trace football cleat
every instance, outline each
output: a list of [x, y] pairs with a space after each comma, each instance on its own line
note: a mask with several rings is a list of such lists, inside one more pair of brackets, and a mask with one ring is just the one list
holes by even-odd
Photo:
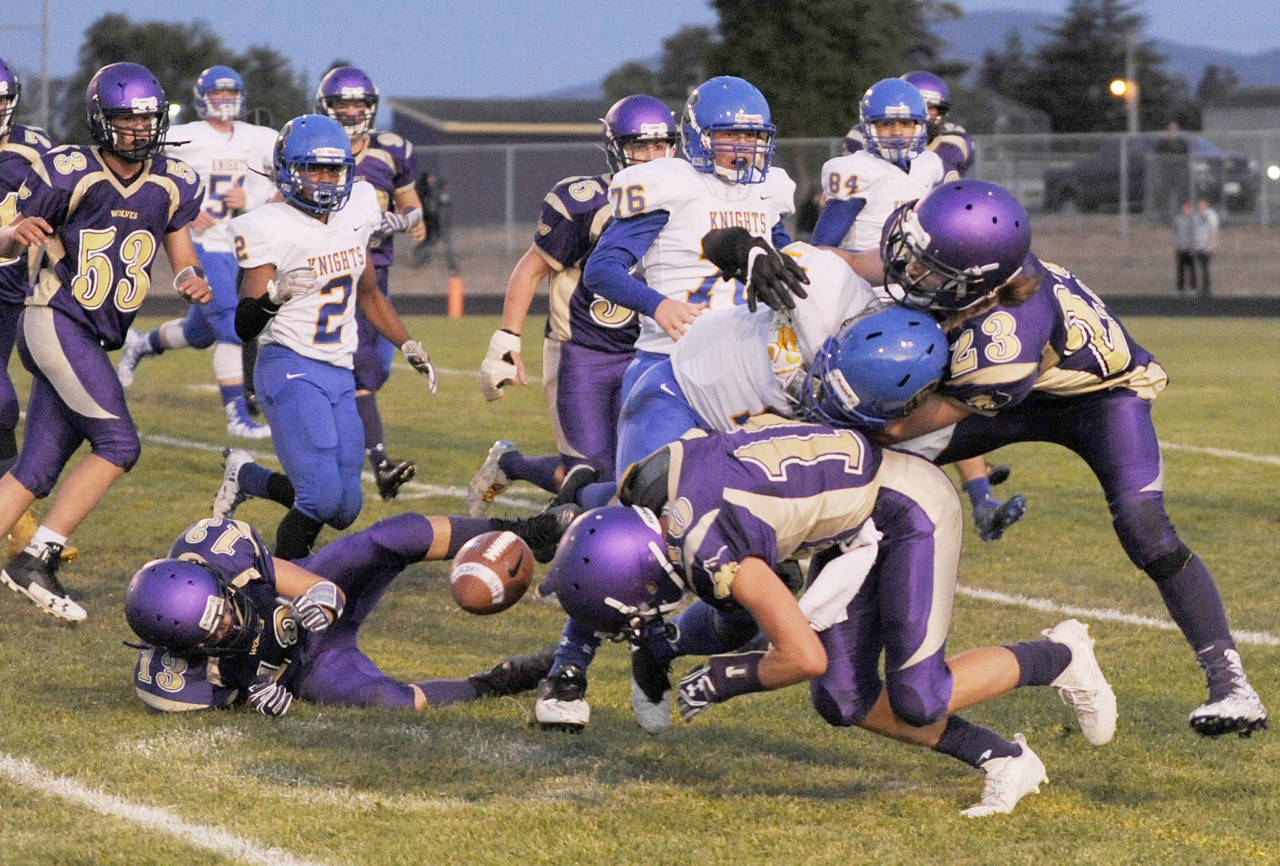
[[212, 517], [229, 519], [233, 517], [237, 508], [250, 496], [242, 490], [239, 481], [239, 474], [242, 467], [255, 461], [253, 456], [246, 451], [238, 449], [224, 449], [223, 456], [224, 473], [222, 482], [216, 494], [212, 509]]
[[269, 438], [272, 434], [269, 426], [257, 423], [251, 419], [245, 400], [241, 398], [224, 405], [227, 422], [227, 431], [228, 435], [239, 438], [254, 440]]
[[1011, 467], [1007, 465], [993, 465], [989, 467], [988, 476], [988, 481], [991, 486], [996, 486], [1002, 484], [1009, 479], [1012, 473]]
[[558, 543], [570, 525], [583, 510], [578, 506], [573, 504], [565, 504], [552, 506], [533, 516], [521, 518], [489, 518], [493, 529], [511, 531], [524, 540], [529, 546], [537, 562], [545, 564], [554, 558]]
[[411, 480], [416, 475], [416, 463], [412, 461], [403, 461], [395, 462], [388, 460], [375, 467], [374, 474], [380, 497], [384, 500], [394, 499], [402, 486]]
[[981, 765], [986, 777], [983, 793], [979, 802], [963, 810], [961, 814], [967, 817], [981, 817], [1012, 812], [1019, 801], [1029, 793], [1039, 793], [1040, 784], [1048, 782], [1043, 761], [1027, 746], [1024, 734], [1018, 733], [1012, 739], [1022, 748], [1022, 753], [1015, 757], [994, 758]]
[[535, 720], [542, 729], [563, 731], [571, 733], [581, 733], [590, 719], [590, 708], [585, 698], [587, 684], [584, 672], [576, 665], [570, 665], [538, 682], [535, 706]]
[[129, 388], [134, 382], [137, 366], [143, 356], [147, 354], [148, 344], [148, 337], [137, 329], [130, 327], [127, 332], [122, 354], [117, 367], [117, 376], [123, 388]]
[[1198, 733], [1204, 736], [1214, 737], [1233, 732], [1247, 738], [1256, 730], [1265, 730], [1268, 726], [1266, 708], [1245, 675], [1237, 650], [1228, 648], [1209, 660], [1203, 659], [1204, 653], [1198, 654], [1197, 661], [1204, 668], [1209, 684], [1209, 699], [1190, 714], [1189, 724]]
[[489, 449], [485, 460], [480, 468], [470, 481], [465, 496], [466, 511], [470, 517], [480, 517], [496, 497], [510, 486], [510, 480], [499, 466], [500, 458], [505, 454], [518, 451], [516, 445], [509, 440], [497, 440]]
[[45, 612], [66, 620], [78, 622], [86, 618], [86, 611], [71, 599], [56, 577], [56, 572], [61, 562], [62, 545], [51, 543], [43, 545], [35, 555], [27, 550], [10, 559], [0, 574], [0, 579], [14, 591], [24, 594]]
[[1026, 510], [1026, 498], [1021, 495], [1016, 495], [1002, 502], [991, 497], [987, 498], [973, 509], [973, 518], [980, 538], [984, 541], [999, 540], [1007, 528], [1022, 518]]
[[[27, 546], [39, 527], [39, 521], [33, 511], [29, 507], [23, 513], [10, 531], [8, 536], [7, 551], [8, 557], [12, 558], [20, 554]], [[78, 555], [78, 548], [71, 545], [64, 545], [60, 555], [62, 562], [67, 563], [74, 561]]]
[[488, 671], [468, 677], [480, 697], [498, 697], [516, 694], [533, 689], [546, 677], [554, 662], [556, 645], [551, 644], [531, 654], [505, 658]]
[[553, 505], [575, 503], [578, 492], [584, 487], [597, 481], [600, 475], [600, 471], [587, 464], [577, 464], [567, 470], [558, 492], [552, 501]]
[[1115, 733], [1117, 718], [1117, 704], [1115, 695], [1097, 663], [1093, 650], [1094, 640], [1088, 635], [1088, 626], [1074, 619], [1067, 619], [1050, 629], [1043, 630], [1042, 635], [1051, 641], [1068, 646], [1072, 653], [1071, 663], [1049, 684], [1057, 690], [1063, 702], [1075, 710], [1084, 738], [1093, 745], [1100, 746], [1110, 742]]
[[634, 642], [631, 646], [631, 706], [636, 719], [642, 730], [652, 735], [660, 734], [670, 726], [671, 712], [671, 685], [669, 677], [670, 664], [658, 662], [648, 647]]

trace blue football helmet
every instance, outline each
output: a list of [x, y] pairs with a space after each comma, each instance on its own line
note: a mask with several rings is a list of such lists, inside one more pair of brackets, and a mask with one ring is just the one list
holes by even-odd
[[602, 132], [603, 144], [610, 170], [616, 172], [630, 165], [630, 160], [626, 153], [626, 145], [638, 142], [660, 142], [667, 146], [667, 156], [674, 155], [679, 138], [672, 112], [659, 100], [651, 96], [638, 94], [625, 97], [614, 103], [602, 120], [603, 128]]
[[16, 113], [20, 101], [21, 89], [21, 84], [17, 73], [0, 57], [0, 140], [8, 135], [12, 121]]
[[[126, 160], [139, 162], [154, 156], [162, 149], [169, 124], [168, 104], [161, 84], [146, 67], [131, 62], [117, 62], [103, 67], [91, 78], [86, 90], [87, 119], [92, 139], [104, 150]], [[144, 136], [116, 124], [125, 119], [140, 117], [150, 119]]]
[[641, 507], [613, 506], [588, 510], [574, 520], [561, 540], [547, 575], [539, 589], [539, 595], [553, 595], [570, 616], [600, 632], [611, 635], [618, 633], [631, 615], [660, 613], [672, 609], [683, 597], [684, 581], [666, 556], [664, 539], [657, 519], [652, 511]]
[[[927, 110], [924, 98], [915, 86], [899, 78], [890, 78], [876, 82], [864, 94], [860, 103], [860, 125], [867, 152], [907, 169], [910, 160], [924, 151], [927, 138]], [[903, 121], [913, 124], [913, 131], [906, 135], [882, 135], [877, 132], [876, 122]]]
[[[326, 115], [340, 124], [353, 139], [369, 132], [373, 127], [379, 101], [379, 91], [370, 78], [361, 69], [351, 66], [341, 66], [330, 70], [322, 79], [314, 97], [314, 111], [318, 114]], [[354, 101], [363, 103], [364, 109], [352, 107], [339, 107], [339, 103]]]
[[[685, 152], [697, 171], [716, 174], [733, 183], [759, 183], [764, 181], [773, 156], [775, 128], [766, 99], [756, 87], [743, 79], [731, 76], [719, 76], [710, 79], [693, 90], [688, 97], [681, 120], [681, 138]], [[718, 141], [716, 133], [750, 131], [753, 137], [750, 142]], [[732, 166], [717, 166], [716, 154], [732, 154]]]
[[942, 125], [951, 106], [948, 87], [939, 76], [924, 70], [914, 70], [902, 75], [901, 78], [916, 87], [924, 98], [927, 110], [931, 110], [936, 113], [929, 114], [927, 124], [930, 130], [935, 130]]
[[126, 618], [133, 631], [146, 643], [179, 653], [201, 653], [207, 655], [233, 655], [247, 652], [263, 632], [264, 623], [250, 600], [211, 566], [203, 562], [184, 559], [171, 558], [151, 561], [134, 574], [127, 587], [124, 604]]
[[[354, 181], [355, 165], [348, 134], [336, 121], [324, 115], [311, 114], [298, 116], [285, 124], [277, 138], [274, 150], [274, 170], [276, 184], [285, 198], [298, 207], [314, 214], [333, 212], [341, 209], [349, 198]], [[334, 166], [340, 169], [338, 181], [333, 182], [318, 181], [309, 176], [308, 168]]]
[[[233, 121], [242, 117], [245, 103], [245, 88], [241, 76], [233, 69], [224, 65], [215, 65], [206, 69], [197, 77], [193, 90], [194, 103], [198, 116], [203, 119], [210, 118], [222, 121]], [[212, 96], [217, 91], [234, 91], [236, 96], [229, 98]]]
[[928, 313], [889, 303], [868, 309], [844, 323], [836, 333], [824, 342], [805, 378], [798, 414], [810, 421], [836, 427], [878, 429], [894, 418], [904, 416], [921, 403], [939, 382], [948, 362], [947, 340], [938, 324]]
[[971, 178], [941, 184], [916, 202], [903, 205], [889, 217], [882, 235], [881, 250], [888, 292], [897, 302], [949, 315], [970, 308], [992, 294], [1019, 272], [1030, 250], [1031, 234], [1028, 214], [1012, 193], [996, 184]]

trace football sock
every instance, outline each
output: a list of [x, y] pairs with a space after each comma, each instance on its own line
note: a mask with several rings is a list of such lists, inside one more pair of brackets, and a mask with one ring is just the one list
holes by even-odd
[[55, 544], [65, 547], [67, 542], [67, 536], [60, 534], [49, 529], [47, 526], [41, 525], [33, 535], [28, 545], [28, 550], [38, 551], [45, 546], [49, 544]]
[[[383, 462], [387, 461], [384, 444], [384, 431], [375, 393], [370, 392], [365, 394], [357, 394], [355, 398], [356, 408], [361, 420], [365, 435], [366, 451], [371, 463], [375, 469]], [[380, 453], [380, 460], [376, 457], [375, 452]]]
[[555, 660], [549, 674], [554, 675], [567, 666], [576, 665], [584, 671], [587, 669], [601, 641], [593, 628], [570, 618], [564, 627], [555, 655]]
[[1020, 756], [1023, 751], [1019, 745], [982, 726], [972, 723], [957, 715], [950, 715], [937, 744], [933, 749], [979, 769], [985, 762], [995, 758]]
[[471, 701], [478, 698], [479, 694], [473, 684], [467, 679], [441, 679], [415, 683], [423, 692], [427, 699], [428, 705], [433, 708], [446, 706], [450, 704]]
[[1220, 641], [1226, 641], [1228, 646], [1234, 646], [1220, 594], [1208, 569], [1199, 557], [1192, 554], [1181, 570], [1173, 576], [1155, 583], [1172, 618], [1195, 651]]
[[485, 532], [505, 527], [495, 526], [492, 518], [483, 517], [479, 518], [474, 518], [458, 516], [449, 516], [449, 521], [451, 533], [448, 547], [444, 558], [449, 559], [453, 558], [461, 547], [471, 539]]
[[504, 453], [498, 460], [498, 466], [509, 479], [527, 481], [552, 494], [558, 492], [558, 484], [556, 480], [556, 471], [563, 459], [558, 455], [527, 457], [516, 451]]
[[1071, 662], [1072, 654], [1069, 646], [1046, 639], [1039, 639], [1008, 644], [1004, 646], [1015, 655], [1020, 667], [1020, 673], [1017, 687], [1048, 685], [1061, 674]]
[[978, 478], [963, 482], [962, 487], [968, 496], [972, 505], [976, 507], [987, 499], [991, 497], [991, 489], [989, 479], [985, 476]]
[[320, 521], [292, 507], [282, 520], [277, 529], [275, 556], [288, 560], [300, 559], [310, 554], [312, 547], [324, 524]]

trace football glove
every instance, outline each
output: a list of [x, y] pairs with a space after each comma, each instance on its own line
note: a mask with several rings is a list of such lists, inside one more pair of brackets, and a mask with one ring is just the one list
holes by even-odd
[[703, 256], [715, 265], [724, 279], [741, 281], [745, 285], [748, 308], [753, 313], [761, 302], [775, 310], [793, 309], [795, 305], [794, 297], [805, 298], [808, 293], [801, 287], [809, 282], [807, 275], [794, 259], [777, 251], [765, 240], [750, 234], [746, 229], [739, 227], [713, 230], [704, 235], [702, 241]]
[[504, 394], [503, 388], [508, 384], [518, 380], [517, 369], [513, 361], [512, 354], [521, 352], [521, 337], [501, 329], [495, 331], [491, 337], [487, 353], [481, 365], [481, 387], [486, 400], [493, 401], [502, 398]]
[[344, 606], [342, 595], [337, 585], [327, 580], [320, 580], [304, 593], [287, 602], [295, 617], [303, 629], [313, 632], [320, 632], [326, 629], [341, 616]]
[[421, 209], [416, 208], [403, 213], [388, 211], [383, 213], [380, 224], [376, 232], [381, 235], [388, 235], [411, 230], [422, 221], [422, 213]]
[[248, 703], [256, 710], [266, 716], [274, 718], [284, 715], [290, 707], [293, 696], [284, 686], [267, 676], [258, 676], [248, 690]]
[[428, 354], [419, 341], [411, 340], [405, 342], [400, 348], [405, 358], [415, 371], [427, 378], [430, 392], [433, 395], [437, 393], [437, 378], [435, 369]]
[[275, 279], [268, 282], [267, 295], [270, 302], [277, 305], [282, 305], [290, 299], [307, 295], [314, 291], [318, 288], [317, 277], [315, 270], [305, 266], [276, 273]]
[[174, 276], [172, 284], [175, 291], [181, 294], [183, 285], [194, 279], [205, 280], [206, 274], [203, 268], [199, 264], [186, 266]]

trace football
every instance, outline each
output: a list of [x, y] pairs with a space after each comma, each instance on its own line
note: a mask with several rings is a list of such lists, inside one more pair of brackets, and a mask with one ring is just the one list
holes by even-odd
[[454, 557], [450, 580], [450, 589], [458, 605], [468, 612], [484, 615], [498, 613], [515, 604], [527, 590], [533, 573], [533, 555], [526, 542], [511, 531], [495, 531], [480, 534], [466, 542]]

